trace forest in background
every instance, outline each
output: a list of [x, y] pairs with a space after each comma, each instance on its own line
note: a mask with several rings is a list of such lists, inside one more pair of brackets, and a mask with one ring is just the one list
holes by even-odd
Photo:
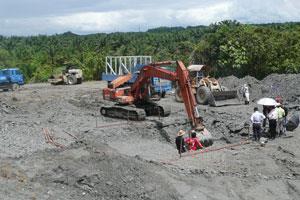
[[181, 60], [187, 65], [192, 63], [197, 64], [206, 64], [214, 67], [214, 75], [218, 77], [222, 76], [233, 75], [240, 77], [248, 75], [261, 79], [271, 73], [298, 73], [300, 70], [300, 23], [253, 24], [242, 24], [236, 21], [222, 21], [208, 26], [180, 27], [162, 27], [149, 30], [145, 32], [119, 32], [107, 34], [102, 33], [86, 35], [79, 35], [69, 32], [49, 36], [43, 35], [22, 37], [18, 36], [5, 37], [0, 35], [0, 68], [19, 67], [25, 75], [27, 82], [39, 82], [46, 81], [53, 74], [59, 73], [64, 65], [75, 65], [83, 70], [85, 80], [98, 80], [102, 71], [105, 69], [105, 57], [109, 55], [111, 56], [142, 55], [151, 55], [155, 61], [174, 60]]

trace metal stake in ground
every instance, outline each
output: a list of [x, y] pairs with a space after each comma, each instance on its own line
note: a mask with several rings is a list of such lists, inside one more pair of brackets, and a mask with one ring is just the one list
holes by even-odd
[[97, 128], [98, 127], [97, 122], [97, 112], [96, 110], [95, 115], [96, 127]]

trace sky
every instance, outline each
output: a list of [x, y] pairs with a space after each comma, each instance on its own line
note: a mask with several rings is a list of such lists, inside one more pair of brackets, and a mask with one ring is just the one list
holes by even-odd
[[10, 36], [11, 35], [23, 35], [21, 36], [44, 34], [48, 35], [70, 31], [79, 34], [120, 32], [139, 31], [145, 31], [151, 28], [163, 26], [185, 26], [207, 25], [224, 20], [236, 20], [242, 23], [261, 23], [284, 22], [300, 22], [300, 0], [0, 0], [0, 35]]

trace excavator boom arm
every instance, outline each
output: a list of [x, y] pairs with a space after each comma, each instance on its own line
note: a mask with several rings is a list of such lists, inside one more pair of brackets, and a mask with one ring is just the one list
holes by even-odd
[[200, 119], [199, 121], [199, 113], [197, 109], [196, 102], [194, 94], [193, 94], [188, 71], [181, 60], [176, 62], [177, 65], [176, 72], [173, 72], [162, 68], [159, 66], [164, 66], [169, 65], [175, 62], [169, 61], [170, 62], [165, 62], [150, 64], [143, 67], [140, 71], [140, 73], [137, 79], [131, 88], [131, 92], [134, 97], [135, 101], [144, 100], [142, 99], [146, 97], [142, 93], [142, 87], [149, 82], [152, 77], [157, 77], [163, 79], [174, 81], [177, 81], [180, 88], [186, 111], [189, 119], [193, 128], [203, 127]]
[[130, 73], [125, 75], [120, 76], [114, 80], [108, 85], [110, 89], [111, 88], [113, 89], [117, 88], [122, 85], [128, 81], [132, 78], [132, 76]]
[[192, 127], [194, 128], [198, 128], [202, 129], [203, 126], [201, 121], [200, 118], [199, 112], [197, 108], [197, 104], [192, 89], [191, 85], [191, 81], [189, 77], [189, 72], [184, 65], [182, 61], [177, 61], [177, 67], [176, 72], [178, 79], [178, 85], [180, 88], [181, 93], [183, 101], [184, 102], [186, 111], [191, 123]]

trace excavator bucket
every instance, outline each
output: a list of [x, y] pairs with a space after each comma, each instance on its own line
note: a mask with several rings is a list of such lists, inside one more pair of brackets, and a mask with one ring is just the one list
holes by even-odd
[[233, 91], [213, 91], [212, 93], [212, 97], [213, 95], [211, 102], [208, 103], [212, 106], [213, 106], [217, 107], [231, 105], [237, 105], [241, 104], [240, 97], [239, 99], [238, 92], [235, 90], [231, 90]]
[[200, 132], [196, 132], [197, 136], [199, 139], [201, 143], [204, 147], [208, 147], [212, 145], [213, 145], [213, 138], [210, 132], [205, 128]]

